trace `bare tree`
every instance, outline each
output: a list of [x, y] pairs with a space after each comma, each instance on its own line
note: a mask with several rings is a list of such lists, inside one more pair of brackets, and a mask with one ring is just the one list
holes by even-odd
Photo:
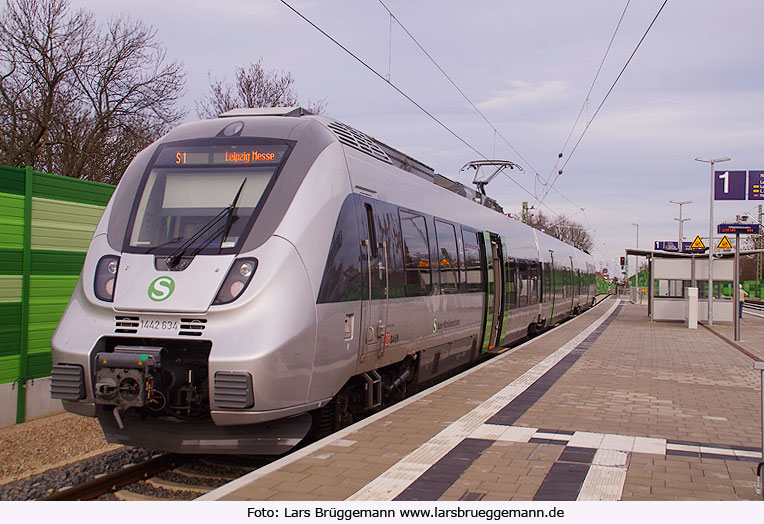
[[550, 218], [540, 211], [530, 216], [528, 224], [535, 228], [543, 231], [561, 240], [570, 242], [577, 248], [589, 253], [593, 247], [593, 240], [589, 231], [580, 224], [564, 216], [554, 219]]
[[68, 0], [8, 0], [0, 17], [0, 163], [15, 165], [31, 165], [38, 169], [74, 177], [115, 183], [134, 156], [185, 115], [176, 107], [183, 91], [184, 74], [180, 63], [168, 60], [154, 30], [124, 15], [109, 20], [105, 27], [98, 26], [92, 14], [82, 9], [71, 13]]
[[[262, 58], [246, 67], [238, 67], [235, 72], [236, 80], [233, 86], [224, 80], [209, 78], [210, 86], [210, 92], [196, 102], [196, 108], [199, 118], [215, 118], [221, 114], [232, 109], [242, 107], [284, 107], [300, 105], [293, 87], [294, 79], [291, 73], [274, 70], [266, 70], [262, 67]], [[307, 100], [306, 109], [315, 114], [322, 113], [326, 106], [326, 98], [314, 102]]]

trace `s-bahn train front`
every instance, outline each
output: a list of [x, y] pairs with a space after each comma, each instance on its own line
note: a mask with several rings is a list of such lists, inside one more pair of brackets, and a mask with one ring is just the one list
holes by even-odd
[[333, 135], [315, 117], [249, 116], [257, 110], [231, 112], [227, 117], [182, 125], [139, 154], [127, 169], [94, 234], [78, 284], [53, 338], [52, 397], [62, 399], [67, 411], [98, 417], [108, 441], [180, 452], [247, 453], [278, 454], [298, 443], [311, 429], [311, 412], [330, 400], [311, 393], [317, 334], [314, 272], [296, 246], [325, 229], [314, 241], [325, 262], [336, 217], [350, 186], [342, 149]]

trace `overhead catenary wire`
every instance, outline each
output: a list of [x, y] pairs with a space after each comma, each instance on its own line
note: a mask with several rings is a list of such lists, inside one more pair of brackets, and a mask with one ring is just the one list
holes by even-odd
[[355, 54], [326, 32], [297, 10], [284, 0], [279, 1], [319, 32], [334, 43], [379, 78], [388, 84], [401, 95], [423, 112], [449, 133], [482, 158], [486, 159], [487, 157], [463, 138], [441, 121], [392, 82], [377, 71]]
[[387, 6], [382, 0], [378, 0], [382, 7], [387, 11], [389, 15], [403, 30], [424, 54], [468, 103], [482, 118], [494, 132], [495, 136], [498, 135], [515, 154], [534, 172], [536, 176], [540, 176], [538, 172], [533, 166], [496, 127], [490, 120], [472, 101], [431, 55], [398, 18]]
[[[664, 1], [632, 52], [630, 56], [593, 114], [587, 123], [582, 133], [579, 137], [576, 143], [563, 164], [560, 170], [564, 170], [583, 139], [592, 123], [604, 105], [606, 101], [639, 49], [669, 0]], [[555, 178], [552, 183], [553, 186], [557, 179]]]
[[[456, 83], [400, 20], [382, 0], [377, 0], [387, 12], [391, 19], [395, 21], [424, 54], [468, 103], [481, 117], [489, 126], [494, 131], [494, 157], [495, 155], [495, 137], [499, 136], [504, 142], [534, 173], [534, 180], [538, 181], [542, 178], [539, 173], [535, 168], [514, 146], [499, 130]], [[529, 191], [507, 173], [505, 174], [508, 178], [536, 201], [540, 201], [536, 194]], [[581, 206], [571, 200], [558, 190], [554, 189], [556, 193], [576, 207], [581, 209]], [[554, 211], [548, 206], [543, 206], [559, 218], [561, 215]], [[538, 202], [541, 206], [544, 203]]]
[[[392, 82], [373, 68], [333, 37], [284, 0], [279, 1], [315, 29], [352, 57], [379, 78], [389, 85], [397, 92], [438, 124], [483, 159], [488, 159], [485, 155], [446, 125]], [[506, 173], [503, 174], [532, 198], [536, 199], [536, 196], [514, 179]], [[540, 203], [555, 216], [559, 218], [562, 216], [549, 206], [543, 203]], [[580, 207], [562, 194], [558, 192], [561, 196], [578, 207]], [[404, 26], [393, 15], [393, 19], [402, 27]], [[502, 138], [506, 141], [499, 131], [495, 130]], [[537, 172], [535, 176], [539, 176]]]
[[550, 178], [557, 172], [560, 159], [563, 155], [577, 126], [582, 114], [587, 107], [593, 90], [599, 77], [616, 36], [630, 4], [630, 0], [627, 1], [625, 5], [614, 30], [593, 80], [585, 97], [577, 116], [573, 124], [552, 170], [544, 183], [545, 189], [544, 198], [552, 188], [550, 185], [547, 189]]
[[[456, 83], [400, 20], [382, 0], [377, 0], [387, 12], [391, 20], [395, 21], [424, 54], [468, 103], [481, 117], [489, 126], [494, 131], [494, 157], [495, 155], [495, 137], [499, 136], [504, 142], [534, 173], [534, 183], [541, 180], [541, 176], [535, 168], [509, 141]], [[505, 174], [508, 178], [542, 206], [542, 203], [535, 191], [532, 193], [525, 188], [518, 182], [506, 173]], [[598, 76], [608, 52], [611, 46], [621, 22], [625, 14], [626, 9], [625, 7], [622, 14], [599, 69], [596, 76]], [[546, 192], [545, 195], [552, 189], [564, 199], [578, 208], [583, 207], [567, 197], [561, 192], [555, 188], [550, 187]], [[543, 206], [551, 211], [554, 215], [559, 217], [560, 215], [547, 206]], [[597, 79], [595, 75], [595, 79], [589, 91], [589, 95]], [[570, 134], [571, 136], [576, 125], [575, 124]], [[546, 186], [547, 180], [541, 184]], [[626, 7], [628, 7], [630, 0], [627, 1]]]

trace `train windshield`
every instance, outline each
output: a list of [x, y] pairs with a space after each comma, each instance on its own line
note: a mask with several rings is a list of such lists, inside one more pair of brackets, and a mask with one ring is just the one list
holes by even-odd
[[239, 141], [222, 145], [217, 141], [165, 145], [158, 150], [144, 177], [130, 220], [127, 250], [132, 252], [166, 254], [175, 252], [180, 248], [192, 253], [213, 254], [234, 252], [251, 227], [292, 147], [290, 143], [280, 140], [254, 142]]

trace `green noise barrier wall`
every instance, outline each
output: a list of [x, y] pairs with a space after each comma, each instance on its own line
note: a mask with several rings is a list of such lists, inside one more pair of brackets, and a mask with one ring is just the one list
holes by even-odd
[[110, 185], [37, 172], [29, 168], [15, 168], [0, 166], [0, 384], [14, 383], [18, 386], [17, 423], [24, 422], [26, 399], [24, 385], [28, 380], [50, 376], [51, 354], [50, 340], [78, 279], [91, 238], [114, 188]]

